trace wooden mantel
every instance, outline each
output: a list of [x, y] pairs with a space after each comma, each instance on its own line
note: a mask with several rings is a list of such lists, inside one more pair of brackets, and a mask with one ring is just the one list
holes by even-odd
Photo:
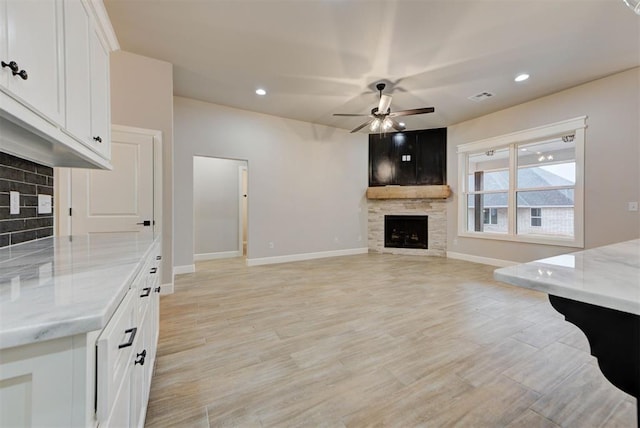
[[447, 199], [451, 194], [451, 188], [447, 185], [428, 185], [426, 186], [394, 186], [368, 187], [366, 194], [368, 199]]

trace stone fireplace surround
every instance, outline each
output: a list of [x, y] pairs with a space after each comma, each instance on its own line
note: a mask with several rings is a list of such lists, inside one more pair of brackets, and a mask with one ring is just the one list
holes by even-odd
[[[437, 256], [446, 257], [446, 231], [447, 227], [446, 210], [447, 199], [368, 199], [368, 247], [370, 252], [410, 255]], [[384, 215], [429, 215], [428, 226], [428, 249], [384, 248]]]

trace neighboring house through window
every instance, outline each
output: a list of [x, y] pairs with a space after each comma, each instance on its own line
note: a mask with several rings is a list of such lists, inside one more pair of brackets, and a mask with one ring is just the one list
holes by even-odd
[[541, 127], [458, 146], [459, 176], [459, 205], [458, 234], [462, 236], [583, 247], [583, 194], [584, 140], [586, 116]]

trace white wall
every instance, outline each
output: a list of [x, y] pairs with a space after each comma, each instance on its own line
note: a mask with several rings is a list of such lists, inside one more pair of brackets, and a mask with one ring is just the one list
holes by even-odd
[[194, 254], [204, 259], [212, 257], [221, 253], [237, 252], [240, 248], [239, 239], [240, 215], [240, 183], [239, 168], [246, 165], [246, 161], [240, 161], [198, 156], [194, 156], [193, 160], [194, 218]]
[[180, 97], [174, 97], [175, 150], [174, 155], [174, 211], [175, 237], [174, 254], [176, 267], [193, 265], [193, 155], [247, 160], [249, 173], [248, 261], [272, 257], [361, 248], [366, 248], [367, 207], [365, 194], [368, 182], [368, 138], [365, 133], [351, 135], [348, 131], [230, 108]]
[[[627, 202], [640, 200], [640, 68], [636, 68], [482, 117], [448, 127], [448, 162], [447, 166], [448, 182], [455, 194], [448, 202], [448, 251], [470, 255], [510, 261], [523, 262], [577, 250], [573, 248], [457, 237], [457, 145], [552, 123], [584, 115], [588, 115], [585, 145], [585, 249], [640, 237], [640, 217], [638, 213], [627, 211]], [[534, 78], [528, 84], [536, 84]]]
[[114, 124], [162, 131], [163, 153], [162, 152], [163, 193], [162, 210], [163, 268], [162, 283], [172, 283], [172, 274], [173, 258], [172, 254], [173, 238], [172, 226], [173, 222], [172, 171], [173, 135], [173, 69], [170, 63], [122, 51], [111, 52], [110, 59], [111, 87], [111, 119]]

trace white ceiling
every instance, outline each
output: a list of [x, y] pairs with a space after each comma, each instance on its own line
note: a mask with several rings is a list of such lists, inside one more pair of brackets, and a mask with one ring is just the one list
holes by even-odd
[[[123, 50], [171, 62], [174, 66], [174, 94], [257, 112], [349, 129], [363, 122], [362, 118], [335, 118], [331, 113], [368, 113], [377, 103], [376, 82], [385, 81], [389, 84], [385, 93], [393, 94], [392, 111], [429, 106], [436, 107], [436, 113], [405, 118], [408, 129], [432, 128], [451, 125], [640, 65], [640, 18], [619, 0], [309, 0], [105, 0], [106, 7]], [[484, 91], [495, 93], [494, 97], [481, 102], [470, 101], [468, 97]], [[516, 84], [513, 79], [521, 71], [532, 75], [527, 82]], [[259, 86], [267, 89], [267, 96], [261, 97], [254, 92]]]

